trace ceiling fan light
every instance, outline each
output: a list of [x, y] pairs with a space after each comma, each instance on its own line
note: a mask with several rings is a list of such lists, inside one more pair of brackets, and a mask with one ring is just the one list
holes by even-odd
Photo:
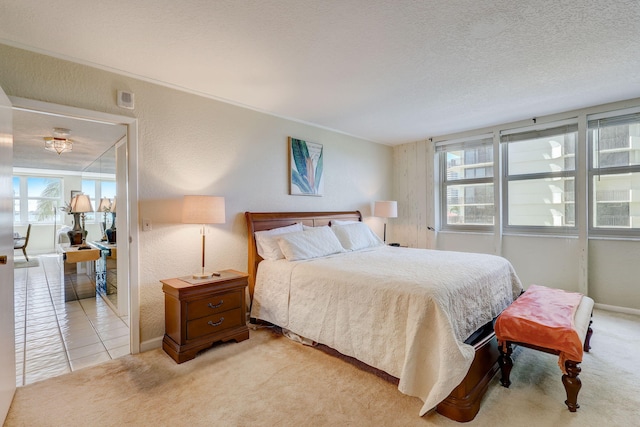
[[72, 145], [72, 141], [65, 138], [45, 137], [45, 149], [50, 151], [55, 152], [59, 155], [63, 153], [63, 152], [67, 152], [72, 151], [73, 146]]
[[66, 137], [70, 134], [70, 130], [65, 128], [54, 128], [54, 137], [44, 137], [45, 145], [45, 149], [49, 151], [55, 152], [59, 155], [64, 152], [72, 151], [72, 141]]

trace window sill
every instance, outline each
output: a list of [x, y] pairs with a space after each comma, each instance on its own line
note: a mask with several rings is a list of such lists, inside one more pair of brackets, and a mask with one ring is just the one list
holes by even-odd
[[470, 234], [481, 235], [490, 236], [494, 235], [494, 231], [492, 230], [465, 230], [461, 229], [461, 230], [442, 229], [440, 230], [436, 230], [438, 234]]

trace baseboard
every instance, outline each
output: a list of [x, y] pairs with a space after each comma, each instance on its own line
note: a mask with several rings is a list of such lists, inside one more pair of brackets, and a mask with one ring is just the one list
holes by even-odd
[[603, 304], [597, 303], [595, 303], [594, 306], [596, 308], [608, 311], [627, 314], [638, 315], [640, 316], [640, 310], [638, 309], [629, 308]]
[[162, 346], [163, 335], [149, 340], [144, 341], [140, 343], [140, 352], [144, 352], [163, 347]]

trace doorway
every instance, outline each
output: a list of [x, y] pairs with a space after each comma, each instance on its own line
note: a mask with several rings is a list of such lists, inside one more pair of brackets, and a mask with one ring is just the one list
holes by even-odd
[[105, 301], [101, 296], [89, 296], [67, 302], [60, 256], [56, 254], [41, 254], [32, 256], [26, 267], [20, 257], [15, 257], [14, 288], [16, 359], [16, 386], [22, 386], [102, 363], [130, 353], [128, 316], [119, 316]]
[[[48, 323], [50, 332], [56, 330], [51, 324], [57, 322], [57, 334], [63, 338], [72, 337], [67, 341], [63, 340], [60, 349], [65, 351], [70, 371], [85, 366], [91, 361], [84, 357], [103, 345], [104, 351], [101, 358], [122, 355], [126, 344], [126, 354], [139, 352], [139, 319], [137, 289], [137, 251], [131, 251], [132, 242], [137, 242], [137, 228], [129, 225], [137, 223], [137, 138], [137, 124], [135, 119], [20, 98], [10, 98], [15, 112], [36, 114], [40, 117], [71, 120], [74, 126], [85, 127], [94, 124], [124, 129], [124, 137], [112, 143], [110, 148], [92, 159], [86, 157], [84, 161], [92, 161], [80, 171], [75, 171], [77, 184], [70, 188], [65, 186], [65, 198], [70, 191], [87, 190], [83, 188], [86, 182], [95, 185], [99, 194], [99, 184], [107, 172], [101, 169], [108, 163], [108, 150], [114, 155], [115, 186], [118, 197], [118, 212], [115, 223], [118, 233], [117, 251], [102, 251], [101, 256], [118, 266], [111, 271], [112, 283], [117, 283], [117, 296], [107, 295], [73, 301], [64, 301], [64, 266], [58, 248], [62, 235], [59, 229], [54, 231], [52, 242], [53, 251], [47, 255], [41, 252], [41, 261], [38, 265], [15, 270], [16, 335], [20, 334], [19, 323], [23, 322], [26, 335], [29, 326]], [[100, 215], [92, 214], [90, 223], [86, 226], [88, 240], [101, 241]], [[28, 344], [26, 337], [22, 345], [24, 350], [23, 361], [27, 360], [29, 350], [34, 355], [47, 339], [53, 341], [56, 333], [43, 333], [47, 337], [38, 337], [41, 341], [35, 344]], [[40, 306], [42, 317], [28, 320], [27, 311], [31, 300], [32, 305], [50, 303], [52, 311]], [[22, 148], [19, 139], [14, 138], [14, 162], [20, 162], [23, 157], [18, 154]], [[43, 151], [42, 138], [37, 149], [31, 148], [33, 153]], [[23, 317], [19, 317], [18, 305], [24, 303]], [[63, 175], [60, 169], [50, 169], [52, 175]], [[19, 167], [23, 175], [28, 168], [22, 163]], [[83, 331], [73, 339], [72, 330]], [[123, 338], [123, 321], [126, 325], [127, 335]], [[93, 209], [97, 208], [99, 202], [94, 196]], [[83, 324], [76, 320], [84, 317], [87, 322]], [[96, 334], [90, 337], [91, 327]], [[16, 352], [18, 365], [21, 356]], [[23, 368], [28, 370], [28, 364], [24, 363]], [[15, 343], [20, 346], [18, 336]], [[27, 379], [26, 370], [22, 378]], [[64, 153], [58, 156], [64, 160]], [[61, 351], [57, 358], [62, 359]]]

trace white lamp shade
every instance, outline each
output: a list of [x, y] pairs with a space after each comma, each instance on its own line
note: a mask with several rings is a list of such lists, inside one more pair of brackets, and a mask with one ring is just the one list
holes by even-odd
[[109, 212], [111, 207], [111, 202], [109, 198], [101, 198], [100, 203], [98, 209], [99, 212]]
[[92, 212], [94, 211], [90, 200], [89, 196], [84, 194], [78, 194], [72, 199], [71, 204], [71, 213], [81, 213]]
[[207, 224], [220, 224], [225, 223], [225, 202], [224, 197], [196, 195], [194, 196], [184, 196], [183, 203], [182, 223]]
[[378, 217], [387, 218], [397, 218], [397, 201], [376, 201], [374, 205], [374, 216]]

